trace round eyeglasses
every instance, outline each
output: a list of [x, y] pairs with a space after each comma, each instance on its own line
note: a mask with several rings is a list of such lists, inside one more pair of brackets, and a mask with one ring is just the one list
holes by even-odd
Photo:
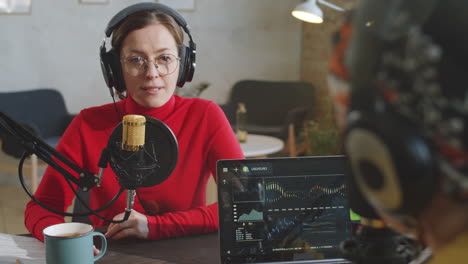
[[[174, 55], [170, 54], [163, 54], [150, 61], [155, 67], [158, 72], [160, 76], [167, 75], [173, 73], [177, 69], [180, 58]], [[126, 58], [121, 62], [123, 62], [125, 71], [132, 76], [136, 77], [145, 74], [148, 69], [148, 60], [140, 56], [131, 56]]]

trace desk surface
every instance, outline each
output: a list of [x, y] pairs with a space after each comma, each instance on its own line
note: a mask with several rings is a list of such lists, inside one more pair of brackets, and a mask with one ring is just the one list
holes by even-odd
[[[153, 241], [128, 238], [120, 240], [108, 240], [107, 251], [103, 257], [95, 263], [102, 264], [194, 264], [200, 263], [207, 264], [220, 264], [220, 256], [218, 242], [218, 233], [210, 233], [212, 234], [199, 235], [170, 239]], [[14, 263], [16, 259], [22, 259], [26, 263], [36, 263], [45, 264], [45, 245], [41, 242], [30, 235], [20, 235], [18, 236], [0, 233], [0, 263]], [[98, 229], [95, 231], [102, 231]]]
[[256, 157], [263, 156], [277, 152], [284, 148], [284, 144], [282, 140], [271, 136], [252, 134], [248, 134], [246, 143], [240, 143], [243, 152], [245, 157]]
[[130, 263], [135, 264], [167, 264], [171, 263], [184, 264], [194, 264], [198, 263], [211, 264], [216, 264], [220, 263], [218, 237], [217, 233], [164, 240], [152, 241], [131, 239], [127, 239], [119, 241], [108, 241], [108, 250], [104, 257], [95, 263], [104, 264], [110, 263], [117, 264], [126, 264]]

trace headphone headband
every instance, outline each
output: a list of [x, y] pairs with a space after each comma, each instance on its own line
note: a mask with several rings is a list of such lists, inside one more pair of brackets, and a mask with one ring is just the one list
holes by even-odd
[[188, 24], [184, 18], [177, 12], [173, 9], [165, 5], [158, 3], [145, 2], [143, 3], [139, 3], [128, 7], [122, 10], [111, 18], [105, 30], [106, 37], [110, 37], [115, 28], [124, 20], [130, 15], [137, 12], [147, 10], [157, 10], [163, 13], [170, 15], [176, 22], [179, 26], [183, 28], [184, 32], [188, 35], [189, 39], [189, 47], [196, 50], [196, 44], [194, 43], [188, 27]]
[[140, 11], [149, 10], [159, 10], [163, 13], [167, 14], [174, 18], [177, 23], [188, 33], [186, 29], [188, 24], [185, 20], [181, 15], [171, 8], [165, 5], [158, 3], [145, 2], [143, 3], [139, 3], [128, 7], [122, 10], [118, 13], [112, 17], [105, 30], [106, 37], [110, 37], [114, 29], [127, 17], [132, 14]]

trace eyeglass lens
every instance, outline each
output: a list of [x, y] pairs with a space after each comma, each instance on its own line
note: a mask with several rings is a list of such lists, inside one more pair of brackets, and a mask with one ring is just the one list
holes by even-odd
[[[178, 63], [179, 58], [174, 55], [170, 54], [165, 54], [157, 57], [153, 60], [151, 62], [157, 70], [160, 75], [167, 75], [173, 73], [177, 69]], [[148, 60], [140, 56], [129, 56], [124, 61], [126, 70], [130, 75], [134, 76], [138, 76], [144, 74], [148, 69]]]

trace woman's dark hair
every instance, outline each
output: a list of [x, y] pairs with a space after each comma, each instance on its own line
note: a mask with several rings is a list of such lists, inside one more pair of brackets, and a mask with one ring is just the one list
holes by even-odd
[[124, 40], [132, 31], [140, 29], [152, 24], [161, 24], [165, 26], [169, 31], [174, 38], [178, 46], [183, 46], [183, 32], [182, 28], [178, 25], [174, 18], [167, 14], [152, 10], [144, 10], [135, 13], [129, 16], [113, 31], [112, 38], [112, 44], [113, 48], [119, 51]]

